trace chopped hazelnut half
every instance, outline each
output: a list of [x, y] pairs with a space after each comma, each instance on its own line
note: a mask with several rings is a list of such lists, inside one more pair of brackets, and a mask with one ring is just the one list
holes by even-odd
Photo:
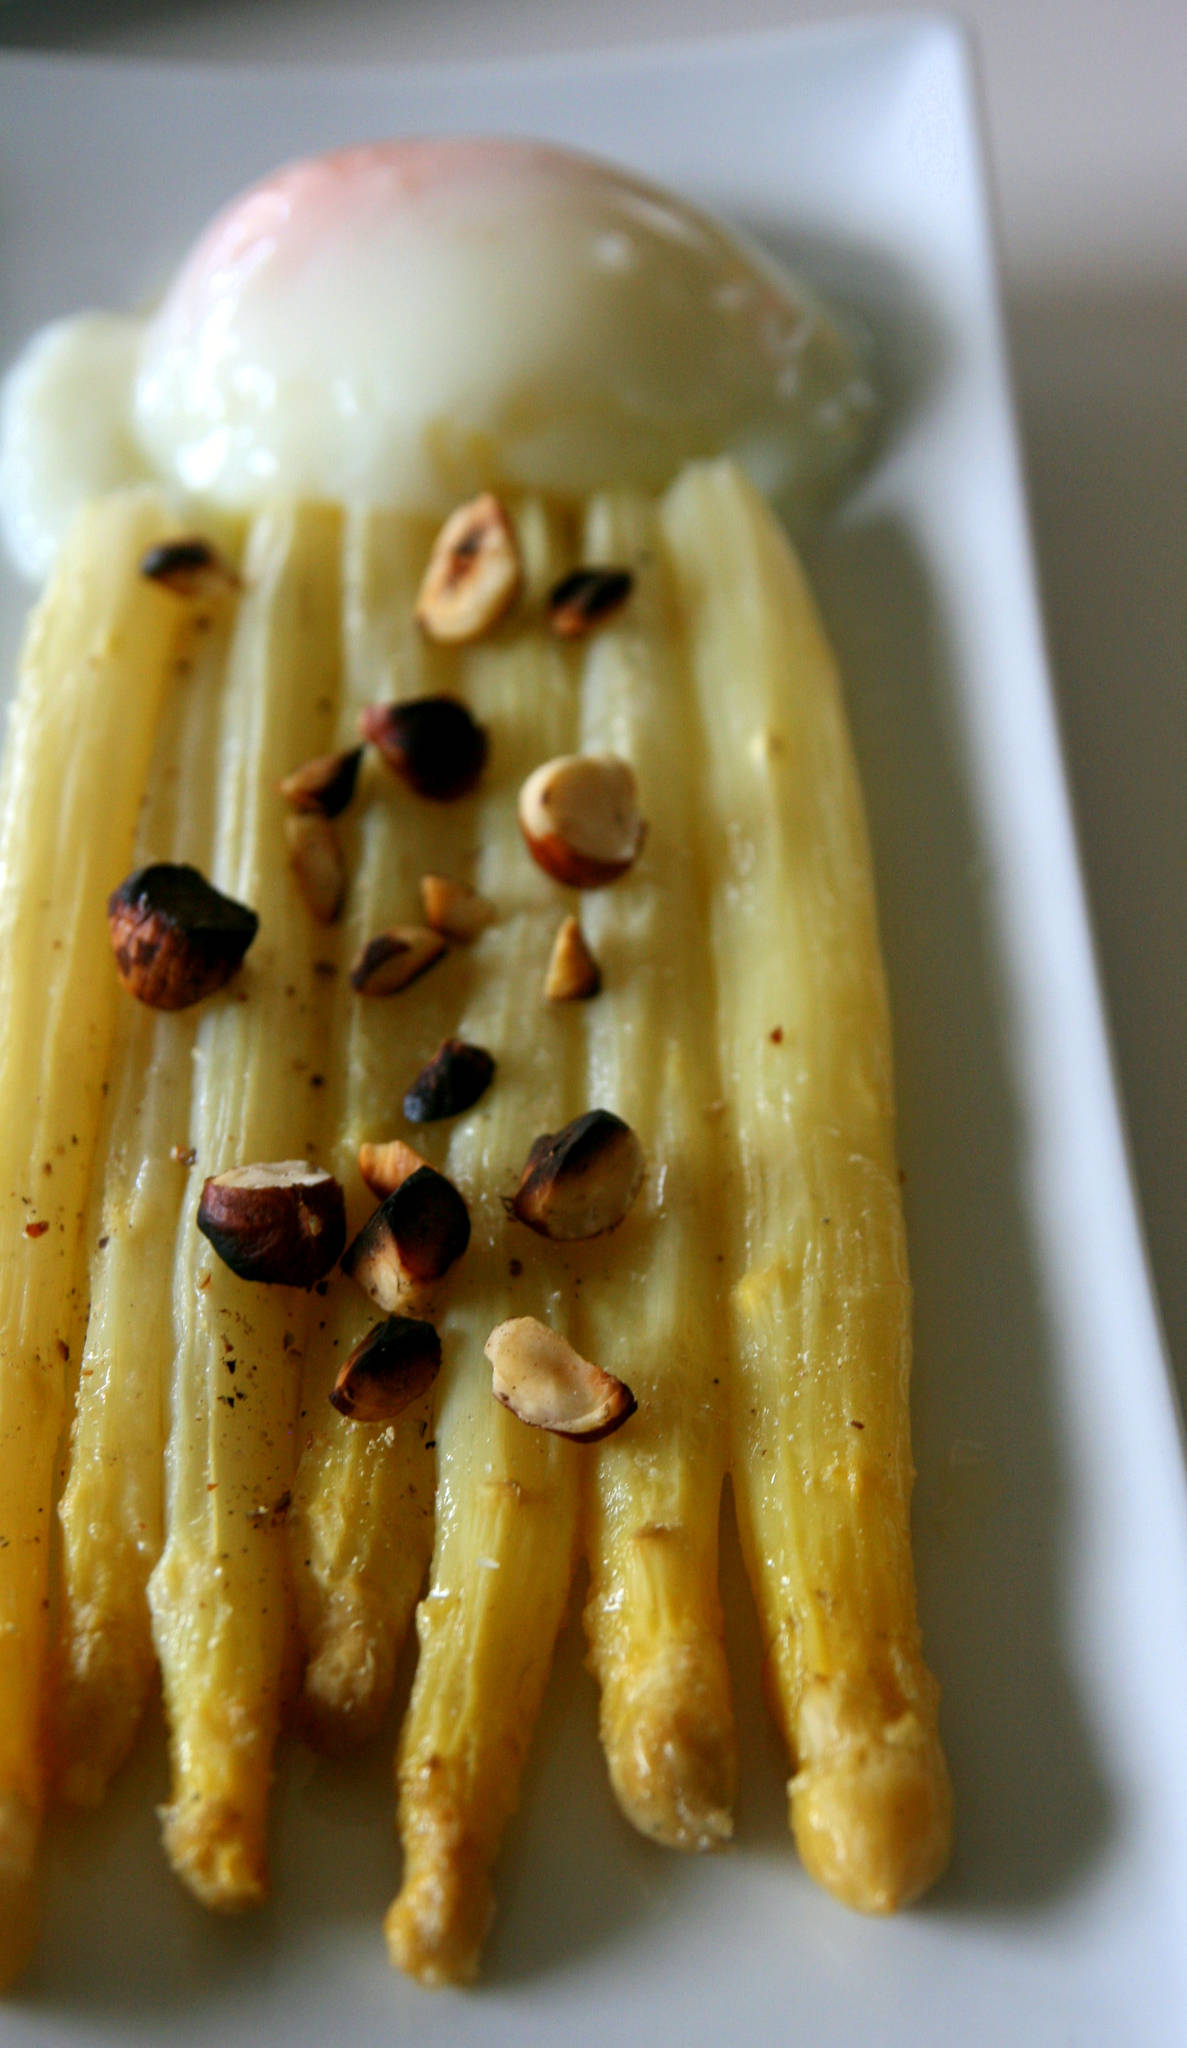
[[516, 1218], [541, 1235], [555, 1240], [570, 1241], [592, 1238], [616, 1227], [624, 1218], [639, 1192], [643, 1176], [643, 1156], [634, 1130], [613, 1114], [598, 1108], [574, 1120], [557, 1134], [544, 1134], [533, 1143], [511, 1209]]
[[601, 973], [597, 962], [590, 950], [575, 916], [571, 915], [564, 919], [556, 935], [545, 980], [544, 995], [550, 1001], [584, 1000], [595, 996], [601, 989]]
[[338, 1373], [329, 1398], [335, 1409], [346, 1418], [363, 1423], [389, 1423], [424, 1393], [436, 1378], [441, 1362], [441, 1343], [432, 1324], [400, 1315], [374, 1326], [347, 1357]]
[[447, 950], [444, 939], [438, 934], [420, 926], [398, 926], [376, 935], [360, 951], [350, 969], [351, 985], [358, 993], [370, 996], [387, 996], [402, 990], [441, 959]]
[[130, 993], [148, 1006], [169, 1011], [186, 1007], [220, 989], [237, 969], [258, 931], [259, 919], [251, 909], [221, 894], [192, 866], [157, 862], [131, 873], [108, 898], [107, 911], [110, 938], [120, 979]]
[[429, 1165], [422, 1165], [385, 1198], [343, 1255], [341, 1268], [387, 1313], [411, 1304], [424, 1288], [438, 1280], [465, 1251], [470, 1240], [470, 1221], [465, 1201], [453, 1184]]
[[322, 923], [333, 923], [340, 914], [346, 891], [346, 868], [337, 834], [328, 817], [312, 812], [302, 812], [284, 820], [289, 862], [302, 893], [314, 916]]
[[347, 1233], [343, 1189], [331, 1174], [303, 1160], [242, 1166], [205, 1180], [197, 1216], [197, 1225], [224, 1263], [245, 1280], [309, 1288], [324, 1277], [340, 1258]]
[[436, 874], [424, 874], [420, 880], [420, 889], [426, 924], [432, 929], [457, 942], [466, 943], [475, 939], [493, 921], [496, 914], [494, 905], [474, 889], [449, 877]]
[[444, 694], [367, 707], [360, 713], [359, 728], [366, 740], [377, 747], [388, 767], [420, 795], [439, 801], [450, 801], [467, 793], [477, 782], [485, 764], [488, 748], [486, 733], [459, 699]]
[[519, 824], [530, 852], [538, 864], [558, 882], [578, 888], [600, 887], [616, 880], [632, 866], [642, 844], [646, 829], [638, 813], [635, 775], [629, 764], [614, 755], [560, 756], [537, 768], [522, 785], [518, 801]]
[[192, 600], [210, 599], [241, 588], [240, 577], [211, 543], [198, 535], [167, 541], [151, 546], [140, 559], [139, 568], [141, 576], [181, 597]]
[[505, 1321], [491, 1332], [484, 1348], [492, 1367], [492, 1392], [523, 1422], [581, 1442], [594, 1442], [617, 1430], [636, 1411], [636, 1399], [623, 1381], [582, 1357], [565, 1339], [532, 1316]]
[[607, 622], [623, 608], [632, 592], [634, 579], [630, 570], [614, 567], [583, 566], [572, 571], [553, 587], [549, 594], [547, 607], [549, 624], [554, 634], [563, 639], [582, 638]]
[[318, 813], [327, 818], [337, 817], [347, 807], [353, 798], [363, 751], [361, 746], [342, 752], [313, 758], [282, 779], [278, 786], [280, 793], [296, 811]]
[[447, 520], [436, 537], [418, 595], [415, 616], [427, 635], [440, 642], [455, 643], [473, 640], [494, 625], [512, 605], [521, 582], [519, 553], [513, 526], [499, 499], [489, 492], [458, 508]]
[[407, 1090], [403, 1102], [404, 1114], [410, 1122], [421, 1123], [453, 1117], [472, 1107], [481, 1097], [493, 1078], [496, 1063], [485, 1049], [458, 1039], [447, 1039], [438, 1049]]
[[430, 1163], [400, 1138], [380, 1143], [362, 1142], [357, 1155], [360, 1174], [368, 1188], [380, 1198], [390, 1195], [413, 1174]]

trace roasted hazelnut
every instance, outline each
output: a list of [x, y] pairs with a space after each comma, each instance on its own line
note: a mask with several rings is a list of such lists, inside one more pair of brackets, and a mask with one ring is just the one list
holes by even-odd
[[195, 536], [166, 541], [151, 546], [140, 559], [139, 572], [143, 577], [181, 597], [192, 600], [210, 599], [240, 588], [240, 578], [209, 540]]
[[490, 901], [468, 885], [438, 874], [424, 874], [419, 881], [426, 925], [458, 943], [467, 943], [477, 938], [495, 918], [495, 907]]
[[588, 1000], [601, 990], [601, 974], [597, 962], [590, 950], [575, 916], [570, 915], [564, 919], [556, 935], [545, 980], [544, 993], [548, 1001]]
[[430, 1163], [399, 1138], [379, 1143], [365, 1142], [359, 1145], [357, 1157], [360, 1174], [368, 1188], [381, 1198], [388, 1196], [413, 1174]]
[[322, 923], [333, 923], [340, 914], [346, 890], [346, 870], [341, 848], [334, 826], [326, 816], [311, 812], [303, 812], [283, 820], [289, 863], [302, 894], [313, 915]]
[[358, 993], [370, 996], [389, 996], [405, 988], [444, 956], [447, 949], [442, 936], [423, 927], [398, 926], [376, 935], [360, 951], [350, 969], [351, 985]]
[[486, 1050], [458, 1039], [447, 1039], [438, 1049], [407, 1090], [403, 1103], [404, 1115], [412, 1122], [421, 1123], [453, 1117], [472, 1107], [483, 1094], [493, 1078], [495, 1062]]
[[361, 746], [342, 752], [313, 758], [282, 779], [278, 786], [280, 793], [296, 811], [317, 813], [327, 818], [338, 817], [353, 798], [363, 751]]
[[196, 1225], [225, 1264], [244, 1280], [308, 1288], [327, 1275], [340, 1258], [347, 1233], [343, 1189], [334, 1176], [302, 1160], [240, 1166], [204, 1181]]
[[342, 1270], [388, 1313], [408, 1305], [423, 1289], [439, 1279], [465, 1251], [470, 1239], [470, 1221], [465, 1201], [451, 1182], [429, 1165], [420, 1166], [379, 1205], [342, 1257]]
[[430, 1323], [399, 1315], [373, 1327], [344, 1361], [329, 1397], [334, 1408], [346, 1418], [363, 1423], [389, 1423], [431, 1386], [441, 1366], [441, 1345], [436, 1331]]
[[618, 1378], [582, 1357], [565, 1339], [532, 1316], [505, 1321], [491, 1332], [484, 1348], [492, 1367], [492, 1391], [522, 1422], [577, 1441], [594, 1442], [616, 1431], [636, 1410], [637, 1403], [629, 1388]]
[[496, 623], [512, 605], [522, 579], [515, 533], [504, 507], [492, 493], [485, 493], [457, 509], [447, 520], [436, 537], [418, 595], [415, 616], [425, 632], [438, 642], [457, 643], [474, 639]]
[[257, 933], [259, 921], [254, 911], [221, 894], [195, 869], [184, 864], [156, 863], [133, 872], [110, 895], [107, 906], [109, 931], [119, 977], [130, 993], [151, 1007], [173, 1011], [197, 1002], [222, 987], [238, 967]]
[[461, 701], [445, 694], [364, 708], [358, 723], [365, 739], [376, 746], [388, 767], [421, 795], [441, 802], [461, 797], [474, 787], [485, 764], [488, 749], [486, 734]]
[[559, 1133], [542, 1135], [533, 1144], [511, 1207], [516, 1218], [544, 1237], [566, 1241], [588, 1239], [615, 1228], [624, 1218], [639, 1192], [643, 1176], [643, 1160], [639, 1141], [629, 1126], [613, 1114], [598, 1108], [574, 1120]]
[[575, 569], [557, 583], [550, 592], [547, 603], [548, 623], [558, 638], [571, 639], [583, 637], [605, 623], [623, 608], [633, 589], [634, 578], [630, 570], [614, 567], [585, 566]]
[[559, 756], [536, 769], [521, 786], [518, 802], [519, 825], [532, 857], [554, 879], [573, 888], [601, 887], [619, 878], [634, 863], [646, 831], [638, 813], [635, 776], [629, 764], [615, 756]]

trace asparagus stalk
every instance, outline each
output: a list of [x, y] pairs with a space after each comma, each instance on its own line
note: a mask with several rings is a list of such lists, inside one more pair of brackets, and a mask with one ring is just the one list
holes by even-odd
[[733, 1328], [732, 1468], [745, 1554], [762, 1621], [773, 1699], [793, 1761], [789, 1814], [805, 1866], [846, 1904], [880, 1913], [908, 1902], [934, 1880], [949, 1855], [952, 1796], [937, 1729], [937, 1687], [922, 1658], [910, 1545], [910, 1296], [894, 1133], [890, 1032], [866, 828], [835, 667], [802, 572], [767, 507], [731, 464], [688, 470], [666, 500], [663, 516], [687, 623], [707, 771], [705, 846], [713, 884], [709, 927], [717, 974], [717, 1024], [725, 1097], [727, 1276]]
[[175, 1353], [167, 1466], [166, 1536], [148, 1588], [170, 1731], [173, 1789], [163, 1817], [165, 1847], [176, 1872], [202, 1902], [225, 1911], [257, 1902], [267, 1887], [266, 1824], [272, 1753], [290, 1659], [290, 1601], [283, 1520], [294, 1470], [299, 1364], [312, 1318], [309, 1295], [240, 1280], [217, 1259], [193, 1225], [204, 1177], [240, 1164], [317, 1155], [322, 1145], [319, 1076], [325, 1041], [325, 991], [313, 967], [310, 913], [288, 868], [277, 782], [297, 762], [328, 751], [338, 704], [340, 518], [329, 509], [305, 504], [263, 515], [248, 538], [245, 593], [233, 641], [222, 724], [213, 881], [225, 892], [259, 910], [262, 928], [238, 981], [205, 1006], [197, 1030], [190, 1144], [196, 1156], [182, 1211], [174, 1281]]
[[[90, 1308], [64, 1492], [61, 1503], [61, 1598], [51, 1714], [52, 1761], [57, 1792], [72, 1804], [96, 1804], [131, 1748], [156, 1668], [146, 1584], [161, 1547], [168, 1376], [172, 1357], [171, 1278], [185, 1167], [196, 1010], [160, 1014], [125, 1000], [120, 1011], [89, 1212]], [[189, 617], [141, 811], [134, 865], [165, 859], [210, 869], [216, 715], [226, 654], [224, 619], [204, 612]]]
[[[397, 1658], [423, 1583], [431, 1549], [434, 1469], [431, 1397], [426, 1397], [382, 1429], [345, 1420], [327, 1400], [337, 1367], [376, 1317], [356, 1288], [344, 1284], [327, 1303], [327, 1329], [309, 1349], [302, 1399], [303, 1449], [294, 1485], [288, 1536], [304, 1655], [302, 1720], [319, 1744], [333, 1749], [373, 1733], [389, 1704]], [[388, 769], [375, 759], [365, 765], [354, 805], [342, 828], [353, 832], [350, 892], [336, 947], [325, 944], [337, 968], [338, 1005], [327, 1092], [336, 1139], [334, 1168], [348, 1192], [351, 1216], [359, 1224], [375, 1202], [361, 1183], [356, 1155], [362, 1140], [383, 1141], [403, 1131], [402, 1090], [454, 1023], [469, 967], [464, 954], [443, 963], [391, 1002], [359, 1000], [344, 984], [349, 962], [369, 939], [391, 924], [421, 920], [420, 876], [466, 866], [475, 834], [473, 801], [438, 804], [397, 787]], [[393, 513], [360, 511], [347, 519], [344, 555], [342, 747], [358, 743], [358, 715], [365, 706], [456, 690], [457, 659], [428, 641], [414, 623], [414, 601], [431, 539], [425, 522]], [[442, 1157], [447, 1138], [429, 1132], [416, 1138], [425, 1153]]]
[[166, 508], [153, 494], [106, 499], [80, 515], [29, 629], [8, 736], [0, 804], [0, 1002], [6, 1025], [0, 1045], [0, 1217], [5, 1254], [0, 1264], [0, 1827], [0, 1982], [14, 1972], [30, 1921], [30, 1891], [44, 1791], [41, 1737], [47, 1655], [49, 1560], [56, 1450], [65, 1417], [66, 1360], [78, 1357], [87, 1312], [82, 1228], [111, 1044], [122, 996], [109, 953], [105, 899], [130, 866], [137, 815], [184, 609], [135, 573], [139, 558], [168, 531]]
[[580, 1046], [573, 1017], [547, 1017], [539, 995], [557, 916], [556, 890], [530, 863], [515, 820], [518, 785], [542, 759], [570, 748], [576, 736], [576, 704], [563, 661], [544, 647], [529, 618], [558, 561], [545, 521], [530, 512], [519, 528], [528, 566], [527, 626], [471, 651], [465, 670], [467, 700], [491, 736], [490, 758], [479, 816], [479, 887], [498, 907], [498, 920], [473, 947], [476, 980], [457, 1032], [493, 1053], [498, 1065], [488, 1096], [453, 1128], [446, 1170], [469, 1202], [474, 1235], [442, 1330], [444, 1355], [436, 1429], [438, 1472], [436, 1531], [429, 1586], [416, 1615], [421, 1657], [400, 1742], [398, 1819], [405, 1860], [403, 1884], [385, 1922], [391, 1958], [426, 1985], [472, 1979], [493, 1911], [491, 1869], [506, 1821], [517, 1803], [520, 1778], [565, 1608], [576, 1552], [580, 1453], [573, 1445], [522, 1424], [493, 1400], [483, 1345], [492, 1328], [513, 1314], [530, 1313], [564, 1332], [573, 1272], [561, 1249], [509, 1224], [503, 1206], [531, 1142], [541, 1131], [560, 1128], [581, 1106]]
[[689, 744], [688, 683], [654, 501], [618, 496], [594, 501], [586, 522], [584, 559], [633, 569], [635, 590], [621, 616], [589, 641], [582, 682], [582, 743], [587, 752], [615, 752], [635, 766], [649, 832], [640, 862], [622, 884], [591, 896], [581, 918], [604, 977], [604, 993], [585, 1006], [589, 1099], [620, 1114], [638, 1134], [650, 1169], [643, 1194], [619, 1232], [588, 1247], [578, 1323], [582, 1347], [593, 1360], [630, 1384], [640, 1406], [630, 1426], [601, 1444], [590, 1457], [587, 1538], [590, 1578], [585, 1617], [591, 1664], [601, 1687], [601, 1734], [614, 1788], [625, 1814], [642, 1832], [671, 1847], [703, 1850], [731, 1834], [736, 1752], [717, 1583], [717, 1526], [727, 1443], [725, 1347], [716, 1247], [717, 1056], [712, 1024], [712, 973], [705, 943], [695, 755]]

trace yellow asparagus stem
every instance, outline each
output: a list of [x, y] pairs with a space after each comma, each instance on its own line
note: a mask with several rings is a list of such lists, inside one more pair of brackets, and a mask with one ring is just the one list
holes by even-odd
[[339, 674], [339, 517], [328, 509], [304, 505], [261, 517], [250, 538], [222, 721], [213, 880], [223, 890], [260, 911], [262, 928], [239, 977], [204, 1008], [197, 1030], [190, 1142], [197, 1156], [183, 1204], [174, 1285], [176, 1347], [167, 1469], [167, 1539], [149, 1589], [171, 1739], [172, 1795], [164, 1816], [165, 1845], [177, 1874], [207, 1905], [228, 1910], [257, 1902], [267, 1885], [266, 1822], [270, 1767], [290, 1649], [290, 1602], [283, 1521], [293, 1470], [299, 1362], [311, 1316], [309, 1296], [239, 1280], [220, 1262], [193, 1226], [204, 1176], [244, 1163], [317, 1155], [320, 1148], [319, 1061], [324, 1050], [323, 985], [313, 968], [317, 947], [309, 911], [288, 868], [277, 780], [296, 763], [327, 750], [335, 726]]
[[[161, 1015], [126, 999], [120, 1009], [88, 1224], [91, 1301], [65, 1488], [59, 1510], [62, 1528], [61, 1603], [51, 1715], [52, 1763], [58, 1793], [74, 1804], [95, 1804], [130, 1751], [156, 1668], [146, 1583], [161, 1546], [167, 1386], [173, 1346], [171, 1279], [185, 1170], [195, 1010]], [[151, 768], [137, 839], [135, 865], [168, 858], [209, 871], [217, 706], [225, 655], [224, 621], [191, 614]]]
[[[304, 1648], [303, 1723], [319, 1742], [331, 1748], [372, 1734], [389, 1703], [397, 1659], [423, 1582], [432, 1543], [432, 1400], [424, 1399], [382, 1429], [345, 1420], [327, 1400], [337, 1366], [378, 1315], [356, 1288], [345, 1284], [328, 1301], [327, 1329], [310, 1348], [303, 1391], [303, 1449], [294, 1485], [289, 1535], [298, 1617]], [[464, 956], [443, 963], [391, 1001], [363, 1001], [343, 985], [350, 959], [370, 937], [390, 924], [420, 921], [419, 877], [427, 871], [457, 871], [475, 837], [472, 802], [433, 803], [398, 787], [389, 771], [375, 758], [365, 768], [351, 816], [357, 813], [350, 893], [337, 947], [340, 1028], [332, 1048], [329, 1102], [338, 1139], [333, 1167], [349, 1193], [352, 1222], [361, 1222], [377, 1200], [362, 1185], [357, 1166], [358, 1143], [403, 1132], [401, 1093], [424, 1059], [454, 1026], [467, 964]], [[365, 705], [443, 692], [453, 686], [455, 661], [424, 638], [412, 615], [432, 533], [422, 521], [386, 512], [361, 512], [348, 517], [344, 555], [344, 695], [339, 737], [342, 747], [357, 743], [357, 715]], [[446, 1140], [426, 1133], [422, 1149], [441, 1156]]]
[[[579, 1068], [574, 1019], [545, 1015], [539, 992], [558, 914], [559, 892], [533, 866], [520, 840], [515, 808], [519, 783], [541, 760], [571, 747], [577, 733], [573, 691], [559, 656], [547, 652], [534, 623], [470, 654], [464, 666], [465, 697], [491, 734], [490, 764], [481, 791], [478, 886], [498, 907], [498, 921], [474, 945], [475, 987], [457, 1032], [491, 1051], [499, 1064], [489, 1094], [453, 1130], [446, 1170], [469, 1202], [474, 1233], [442, 1328], [444, 1356], [436, 1430], [438, 1469], [436, 1533], [429, 1588], [416, 1613], [421, 1655], [398, 1756], [399, 1823], [405, 1856], [404, 1884], [385, 1922], [392, 1959], [428, 1986], [472, 1979], [494, 1907], [490, 1873], [502, 1831], [518, 1800], [519, 1782], [567, 1599], [576, 1547], [580, 1450], [516, 1420], [493, 1400], [483, 1346], [492, 1328], [512, 1314], [530, 1313], [564, 1331], [573, 1277], [562, 1250], [509, 1223], [500, 1198], [512, 1192], [531, 1141], [586, 1106], [573, 1093]], [[520, 528], [529, 563], [529, 614], [556, 568], [543, 520], [528, 517]]]
[[604, 993], [585, 1006], [590, 1101], [618, 1112], [638, 1134], [650, 1169], [642, 1196], [620, 1230], [590, 1247], [584, 1261], [578, 1336], [587, 1356], [631, 1385], [640, 1406], [633, 1422], [590, 1454], [587, 1546], [591, 1579], [585, 1617], [591, 1664], [601, 1686], [601, 1734], [614, 1787], [625, 1814], [641, 1831], [672, 1847], [703, 1850], [731, 1834], [736, 1752], [717, 1583], [717, 1528], [727, 1446], [725, 1349], [715, 1212], [718, 1080], [697, 840], [697, 762], [689, 746], [687, 684], [653, 501], [618, 497], [594, 502], [587, 521], [584, 559], [634, 568], [636, 587], [624, 614], [592, 639], [584, 666], [582, 740], [585, 751], [617, 753], [634, 765], [649, 833], [641, 859], [624, 883], [590, 896], [581, 920], [604, 975]]
[[801, 571], [764, 503], [733, 468], [723, 463], [687, 472], [668, 497], [663, 517], [683, 601], [706, 746], [706, 827], [721, 1063], [728, 1103], [722, 1132], [733, 1166], [725, 1186], [734, 1341], [733, 1472], [745, 1552], [760, 1608], [773, 1695], [792, 1757], [791, 1818], [802, 1857], [815, 1878], [851, 1906], [885, 1912], [912, 1899], [935, 1878], [949, 1854], [952, 1797], [936, 1726], [937, 1688], [921, 1657], [909, 1538], [909, 1289], [894, 1139], [890, 1037], [865, 824], [835, 668]]
[[137, 814], [184, 607], [135, 573], [142, 552], [167, 532], [167, 514], [155, 495], [109, 499], [80, 516], [29, 630], [8, 740], [0, 808], [0, 1001], [5, 1024], [0, 1053], [0, 1227], [5, 1252], [0, 1264], [0, 1836], [0, 1977], [16, 1966], [17, 1929], [29, 1923], [28, 1895], [43, 1795], [41, 1732], [54, 1459], [64, 1419], [66, 1358], [77, 1357], [86, 1315], [82, 1225], [117, 1007], [126, 1002], [111, 962], [105, 898], [129, 868]]

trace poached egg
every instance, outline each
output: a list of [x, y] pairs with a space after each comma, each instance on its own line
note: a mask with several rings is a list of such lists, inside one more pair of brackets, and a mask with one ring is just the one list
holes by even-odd
[[411, 140], [349, 149], [282, 168], [233, 201], [203, 233], [156, 309], [145, 320], [94, 312], [58, 322], [33, 338], [6, 381], [0, 418], [0, 511], [10, 552], [26, 574], [43, 576], [78, 502], [124, 483], [152, 477], [189, 505], [247, 514], [278, 493], [393, 506], [440, 516], [478, 489], [531, 489], [569, 501], [610, 484], [660, 489], [689, 458], [730, 452], [790, 516], [812, 509], [857, 456], [876, 409], [862, 350], [812, 293], [737, 235], [680, 200], [617, 169], [555, 147], [510, 140]]

